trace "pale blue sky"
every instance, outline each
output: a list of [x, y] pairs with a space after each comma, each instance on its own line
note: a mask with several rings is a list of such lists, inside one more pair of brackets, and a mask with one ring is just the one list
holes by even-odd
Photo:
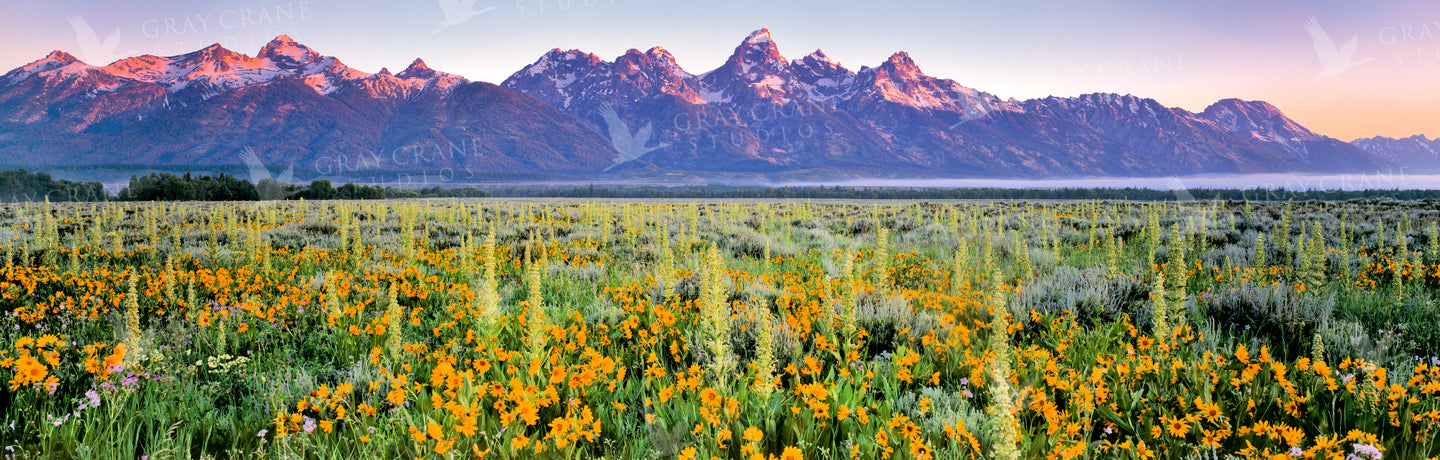
[[[550, 48], [578, 48], [611, 59], [629, 49], [660, 45], [672, 51], [687, 70], [698, 74], [719, 66], [742, 38], [755, 29], [769, 27], [782, 53], [793, 60], [819, 48], [851, 69], [876, 65], [895, 51], [908, 51], [925, 72], [1005, 97], [1026, 98], [1104, 91], [1135, 94], [1196, 111], [1223, 97], [1267, 100], [1317, 131], [1347, 140], [1374, 135], [1440, 134], [1440, 91], [1433, 90], [1440, 73], [1440, 2], [1425, 0], [1375, 2], [1206, 0], [1069, 2], [1027, 0], [977, 3], [938, 0], [882, 1], [729, 0], [476, 0], [471, 11], [489, 11], [448, 25], [441, 3], [458, 1], [337, 0], [137, 1], [66, 0], [5, 5], [0, 20], [0, 68], [11, 69], [61, 48], [94, 65], [126, 54], [180, 54], [217, 42], [251, 56], [272, 37], [283, 33], [363, 71], [398, 70], [419, 56], [433, 68], [496, 84]], [[1325, 69], [1304, 23], [1312, 16], [1340, 48], [1352, 36], [1357, 37], [1356, 65], [1332, 77], [1318, 78]], [[119, 30], [114, 48], [87, 46], [70, 19], [77, 17], [102, 40]]]

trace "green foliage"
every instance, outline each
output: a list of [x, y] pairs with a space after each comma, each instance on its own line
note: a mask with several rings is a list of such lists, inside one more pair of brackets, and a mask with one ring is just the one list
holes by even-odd
[[1047, 318], [1062, 317], [1074, 317], [1080, 324], [1091, 327], [1118, 322], [1125, 316], [1140, 318], [1146, 316], [1139, 307], [1148, 303], [1150, 287], [1131, 277], [1110, 278], [1098, 269], [1079, 269], [1071, 267], [1059, 267], [1054, 271], [1024, 285], [1009, 304], [1017, 323], [1030, 327], [1030, 312], [1036, 312]]
[[226, 174], [194, 176], [188, 173], [181, 176], [169, 173], [154, 173], [144, 176], [132, 176], [128, 185], [117, 194], [117, 199], [123, 201], [254, 201], [261, 198], [254, 185], [249, 182]]
[[1173, 328], [1182, 328], [1186, 326], [1189, 314], [1187, 304], [1189, 297], [1187, 290], [1189, 282], [1189, 260], [1186, 256], [1186, 240], [1177, 225], [1172, 227], [1167, 255], [1164, 296], [1165, 317], [1169, 322], [1169, 326]]
[[1290, 359], [1305, 355], [1308, 351], [1309, 340], [1317, 330], [1324, 327], [1331, 319], [1336, 303], [1336, 297], [1332, 295], [1321, 295], [1312, 291], [1308, 293], [1298, 292], [1288, 284], [1259, 285], [1247, 283], [1212, 293], [1203, 304], [1206, 315], [1218, 324], [1231, 328], [1230, 333], [1264, 338], [1276, 355]]
[[59, 202], [104, 201], [110, 197], [100, 182], [78, 182], [52, 179], [50, 174], [42, 172], [31, 173], [23, 169], [0, 171], [0, 201], [15, 202], [33, 202], [46, 201]]

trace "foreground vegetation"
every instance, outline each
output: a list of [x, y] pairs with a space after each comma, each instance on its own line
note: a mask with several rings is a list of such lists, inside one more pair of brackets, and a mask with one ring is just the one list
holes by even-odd
[[8, 458], [818, 458], [1134, 458], [1435, 458], [1440, 417], [1440, 240], [1432, 207], [1397, 202], [1132, 204], [1117, 202], [1015, 203], [446, 201], [201, 204], [12, 205], [0, 212], [0, 381], [0, 444]]

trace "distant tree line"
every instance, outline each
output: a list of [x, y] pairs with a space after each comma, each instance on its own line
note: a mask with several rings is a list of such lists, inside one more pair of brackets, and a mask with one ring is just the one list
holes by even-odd
[[117, 195], [117, 199], [124, 201], [254, 201], [259, 199], [259, 195], [254, 184], [227, 174], [192, 176], [189, 172], [181, 176], [169, 173], [151, 174], [142, 176], [132, 176], [127, 187], [123, 188]]
[[474, 188], [450, 188], [434, 187], [419, 189], [402, 189], [377, 185], [364, 185], [349, 183], [336, 187], [328, 180], [316, 180], [307, 185], [287, 184], [264, 178], [258, 184], [226, 174], [196, 176], [189, 173], [178, 175], [170, 173], [153, 173], [142, 176], [132, 176], [128, 184], [114, 198], [123, 201], [230, 201], [287, 200], [351, 200], [460, 197], [488, 197], [490, 193]]
[[112, 200], [135, 201], [203, 201], [310, 200], [356, 200], [426, 198], [518, 197], [742, 199], [748, 198], [807, 199], [927, 199], [1104, 200], [1161, 201], [1196, 200], [1302, 201], [1307, 200], [1338, 201], [1362, 199], [1440, 200], [1440, 190], [1338, 190], [1296, 191], [1281, 189], [1194, 189], [1174, 191], [1133, 188], [1065, 188], [1043, 189], [988, 188], [940, 188], [719, 186], [707, 185], [668, 186], [636, 185], [555, 187], [551, 186], [500, 186], [483, 189], [473, 187], [408, 189], [351, 183], [335, 186], [330, 180], [316, 180], [307, 185], [281, 183], [265, 178], [257, 184], [227, 174], [205, 175], [158, 173], [131, 177], [129, 184], [112, 197], [99, 182], [76, 182], [52, 179], [48, 173], [19, 170], [0, 171], [0, 201], [99, 201]]
[[111, 198], [100, 182], [75, 182], [67, 180], [54, 180], [49, 173], [39, 172], [31, 173], [23, 169], [0, 171], [0, 200], [13, 202], [20, 201], [48, 201], [57, 202], [86, 201], [103, 201]]
[[291, 185], [285, 189], [285, 199], [326, 200], [334, 199], [341, 200], [427, 198], [459, 198], [490, 197], [490, 193], [473, 187], [453, 188], [448, 189], [437, 186], [419, 189], [402, 189], [377, 185], [364, 185], [349, 183], [336, 187], [328, 180], [316, 180], [305, 186]]
[[1283, 189], [1192, 189], [1181, 191], [1157, 190], [1137, 188], [1065, 188], [1043, 189], [989, 188], [942, 188], [822, 187], [694, 186], [659, 186], [597, 187], [593, 186], [571, 187], [508, 187], [491, 189], [493, 196], [504, 197], [629, 198], [634, 199], [657, 198], [722, 199], [768, 198], [789, 199], [927, 199], [931, 200], [950, 199], [1083, 200], [1181, 201], [1198, 200], [1303, 201], [1307, 200], [1340, 201], [1357, 199], [1440, 200], [1440, 190], [1368, 190], [1348, 191], [1334, 190], [1312, 191], [1295, 191]]

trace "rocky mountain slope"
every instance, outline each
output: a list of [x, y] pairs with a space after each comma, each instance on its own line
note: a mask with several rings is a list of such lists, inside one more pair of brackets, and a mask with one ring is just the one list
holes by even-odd
[[[815, 177], [911, 176], [994, 177], [1147, 176], [1222, 173], [1376, 171], [1426, 161], [1419, 153], [1398, 153], [1382, 140], [1349, 144], [1311, 132], [1265, 102], [1226, 99], [1197, 114], [1131, 95], [1100, 94], [1016, 101], [925, 74], [909, 55], [900, 51], [876, 66], [850, 70], [817, 50], [799, 59], [787, 60], [767, 29], [747, 36], [720, 67], [698, 74], [683, 69], [666, 49], [632, 50], [610, 61], [578, 50], [552, 50], [496, 86], [429, 69], [419, 58], [402, 72], [365, 73], [281, 35], [252, 57], [214, 45], [179, 57], [138, 56], [97, 67], [59, 51], [0, 76], [0, 163], [15, 165], [287, 165], [307, 177], [350, 177], [395, 172], [434, 174], [446, 180], [499, 180], [523, 177], [693, 177], [742, 173]], [[1417, 152], [1435, 143], [1396, 141]]]

